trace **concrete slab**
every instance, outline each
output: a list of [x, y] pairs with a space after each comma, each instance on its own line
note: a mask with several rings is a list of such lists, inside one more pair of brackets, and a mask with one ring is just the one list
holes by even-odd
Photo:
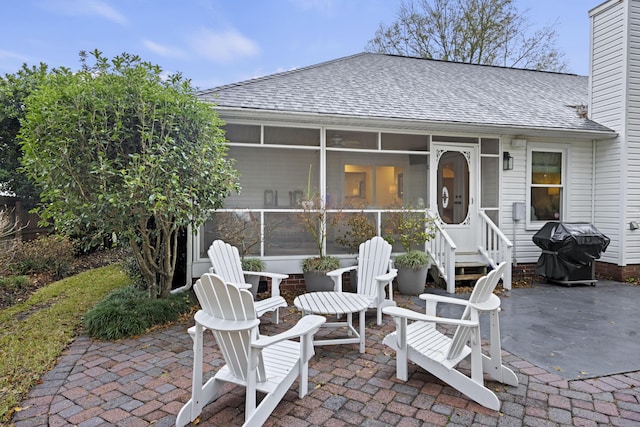
[[[610, 281], [600, 281], [595, 285], [578, 285], [536, 284], [529, 288], [516, 288], [501, 295], [502, 307], [500, 318], [502, 341], [502, 348], [548, 371], [567, 379], [590, 378], [640, 370], [640, 339], [638, 335], [639, 324], [640, 286]], [[458, 310], [446, 309], [438, 313], [444, 316], [460, 316]], [[483, 339], [488, 328], [484, 318], [481, 325]]]

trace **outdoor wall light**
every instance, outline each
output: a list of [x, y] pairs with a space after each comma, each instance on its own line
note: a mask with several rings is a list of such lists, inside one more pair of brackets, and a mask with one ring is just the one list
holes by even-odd
[[637, 230], [640, 226], [637, 221], [632, 221], [629, 223], [630, 229], [631, 230]]
[[504, 153], [503, 151], [503, 170], [513, 170], [514, 163], [514, 159], [511, 155], [510, 153], [505, 151]]

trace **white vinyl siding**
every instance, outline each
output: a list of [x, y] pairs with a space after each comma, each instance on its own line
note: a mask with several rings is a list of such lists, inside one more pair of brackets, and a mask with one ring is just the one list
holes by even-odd
[[628, 77], [627, 101], [626, 144], [626, 179], [627, 193], [626, 214], [623, 220], [623, 229], [626, 235], [623, 264], [640, 264], [640, 233], [630, 230], [628, 226], [629, 221], [640, 221], [640, 1], [631, 1], [629, 5], [629, 20]]
[[624, 44], [623, 29], [623, 8], [619, 6], [613, 6], [592, 17], [593, 21], [592, 62], [591, 70], [592, 86], [590, 112], [591, 118], [597, 122], [614, 129], [620, 129], [622, 122], [624, 80], [623, 53]]
[[625, 51], [626, 47], [624, 3], [611, 2], [592, 13], [592, 38], [591, 93], [590, 118], [621, 133], [621, 138], [596, 142], [595, 189], [594, 212], [593, 221], [600, 231], [610, 238], [611, 242], [607, 250], [601, 257], [602, 261], [622, 265], [622, 256], [624, 249], [621, 245], [621, 222], [624, 215], [624, 201], [626, 189], [622, 178], [626, 167], [623, 163], [623, 151], [625, 122], [625, 95], [626, 83]]
[[526, 202], [526, 194], [529, 189], [527, 182], [527, 165], [531, 162], [527, 153], [532, 149], [536, 151], [556, 151], [561, 150], [566, 158], [563, 164], [563, 176], [567, 183], [562, 187], [565, 194], [563, 207], [562, 220], [566, 222], [593, 222], [592, 195], [593, 144], [589, 140], [568, 142], [561, 140], [528, 141], [527, 147], [519, 148], [510, 147], [508, 143], [503, 146], [503, 150], [509, 151], [514, 158], [514, 169], [510, 171], [503, 171], [502, 212], [502, 231], [514, 244], [516, 259], [518, 263], [536, 263], [540, 255], [540, 249], [532, 242], [532, 237], [546, 221], [532, 223], [527, 225], [525, 220], [512, 222], [512, 207], [514, 202]]
[[594, 222], [600, 231], [611, 239], [611, 243], [601, 258], [602, 261], [618, 264], [618, 258], [621, 250], [619, 237], [621, 201], [620, 174], [620, 139], [608, 141], [600, 141], [596, 143], [596, 156], [598, 160], [596, 165], [595, 208]]
[[595, 222], [599, 230], [611, 238], [611, 243], [601, 260], [619, 265], [640, 264], [640, 233], [629, 229], [629, 221], [640, 221], [640, 1], [632, 0], [627, 2], [612, 2], [592, 15], [593, 34], [592, 93], [591, 119], [620, 132], [618, 139], [597, 142]]

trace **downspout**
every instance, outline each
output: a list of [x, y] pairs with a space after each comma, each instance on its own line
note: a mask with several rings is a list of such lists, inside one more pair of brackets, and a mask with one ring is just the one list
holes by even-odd
[[187, 257], [186, 286], [190, 287], [193, 280], [193, 246], [192, 248], [193, 242], [193, 237], [192, 226], [188, 224], [187, 229], [187, 243], [186, 247], [187, 251]]
[[623, 90], [622, 107], [623, 111], [622, 132], [622, 139], [620, 149], [620, 172], [619, 176], [621, 192], [620, 191], [621, 216], [619, 223], [620, 248], [618, 265], [622, 267], [626, 266], [627, 236], [625, 228], [627, 215], [628, 203], [627, 197], [628, 193], [628, 189], [626, 177], [628, 169], [627, 156], [628, 133], [627, 132], [629, 118], [628, 113], [629, 60], [630, 18], [631, 20], [630, 11], [631, 5], [628, 1], [624, 6], [623, 35], [624, 33], [623, 58], [624, 69], [623, 72]]
[[593, 225], [595, 222], [595, 210], [596, 204], [595, 200], [596, 192], [596, 157], [597, 153], [596, 146], [596, 140], [592, 140], [592, 157], [591, 190], [591, 208], [590, 221]]
[[[590, 43], [589, 54], [589, 65], [588, 88], [588, 105], [587, 110], [588, 118], [592, 121], [593, 103], [593, 68], [594, 34], [594, 18], [590, 13], [590, 30], [589, 39]], [[596, 195], [596, 180], [595, 176], [596, 172], [596, 156], [597, 152], [595, 140], [592, 140], [592, 167], [591, 198], [591, 223], [595, 223], [595, 215], [596, 203], [595, 199]]]

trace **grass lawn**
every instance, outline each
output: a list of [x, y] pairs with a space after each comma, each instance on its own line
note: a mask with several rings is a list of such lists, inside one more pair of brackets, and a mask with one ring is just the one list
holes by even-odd
[[130, 280], [117, 264], [87, 271], [50, 284], [40, 289], [26, 301], [0, 311], [0, 323], [2, 327], [0, 334], [0, 423], [8, 422], [13, 412], [20, 409], [18, 405], [32, 386], [38, 381], [40, 377], [51, 369], [64, 349], [77, 336], [84, 314], [114, 289], [131, 284]]

